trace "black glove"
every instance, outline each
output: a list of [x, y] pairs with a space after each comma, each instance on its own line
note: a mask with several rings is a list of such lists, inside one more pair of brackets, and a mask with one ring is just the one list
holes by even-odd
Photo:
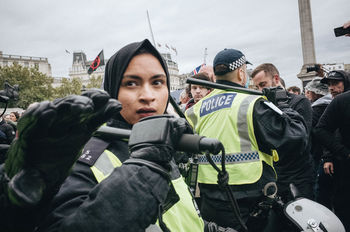
[[[13, 179], [9, 183], [9, 196], [13, 203], [20, 205], [30, 205], [37, 204], [42, 197], [40, 192], [51, 191], [55, 191], [68, 175], [70, 169], [79, 156], [84, 145], [90, 138], [95, 130], [110, 118], [121, 110], [121, 104], [116, 100], [110, 98], [108, 94], [104, 91], [96, 89], [92, 89], [83, 93], [82, 96], [72, 95], [59, 99], [57, 99], [52, 102], [46, 101], [36, 104], [28, 109], [18, 122], [18, 138], [14, 140], [8, 152], [8, 157], [5, 164], [5, 170], [8, 177]], [[35, 190], [29, 188], [25, 183], [36, 177], [41, 178], [44, 185], [38, 193], [31, 192]], [[33, 194], [38, 194], [31, 199], [23, 199], [22, 194], [26, 196]]]
[[132, 158], [147, 160], [162, 165], [171, 161], [176, 152], [176, 147], [178, 142], [183, 134], [191, 134], [193, 133], [191, 128], [185, 119], [181, 118], [177, 118], [167, 115], [163, 115], [159, 116], [153, 116], [144, 118], [134, 125], [132, 129], [129, 141], [129, 147]]
[[288, 104], [290, 100], [290, 97], [287, 96], [287, 94], [286, 90], [285, 90], [279, 86], [276, 87], [266, 88], [265, 87], [262, 91], [263, 93], [270, 102], [274, 103], [277, 107], [282, 108], [288, 107]]
[[235, 229], [227, 227], [228, 228], [224, 228], [217, 225], [216, 223], [212, 222], [205, 222], [205, 225], [204, 232], [238, 232]]

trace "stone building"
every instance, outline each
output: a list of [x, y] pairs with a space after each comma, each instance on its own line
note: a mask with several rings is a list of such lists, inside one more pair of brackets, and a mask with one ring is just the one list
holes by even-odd
[[179, 72], [178, 65], [172, 58], [170, 53], [161, 53], [162, 57], [163, 57], [167, 64], [170, 76], [170, 91], [173, 91], [186, 88], [185, 87], [186, 81], [188, 75], [184, 74], [180, 75]]
[[41, 72], [45, 74], [50, 77], [52, 76], [51, 66], [48, 62], [48, 58], [42, 57], [35, 57], [29, 56], [15, 55], [3, 54], [2, 50], [1, 52], [0, 50], [0, 66], [10, 66], [14, 64], [18, 64], [23, 66], [24, 67], [31, 68], [36, 67]]
[[[105, 65], [99, 67], [90, 75], [88, 74], [88, 70], [93, 60], [89, 61], [86, 58], [86, 54], [82, 51], [73, 52], [73, 59], [72, 66], [69, 70], [69, 78], [80, 78], [85, 86], [88, 83], [90, 78], [94, 76], [97, 77], [99, 76], [104, 77]], [[180, 75], [179, 72], [178, 65], [172, 58], [170, 53], [161, 53], [162, 57], [163, 57], [167, 64], [170, 76], [170, 90], [172, 91], [184, 88], [187, 76], [188, 75]], [[106, 64], [108, 60], [105, 59], [104, 62]]]

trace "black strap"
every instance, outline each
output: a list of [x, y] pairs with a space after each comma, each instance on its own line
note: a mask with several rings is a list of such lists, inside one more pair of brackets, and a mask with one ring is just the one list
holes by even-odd
[[225, 190], [232, 207], [234, 215], [239, 222], [241, 226], [244, 231], [248, 231], [248, 229], [246, 225], [242, 219], [239, 209], [239, 207], [235, 197], [234, 196], [233, 192], [228, 183], [229, 181], [229, 175], [225, 167], [225, 150], [223, 146], [222, 146], [221, 150], [222, 154], [222, 159], [221, 161], [222, 169], [220, 170], [213, 160], [208, 152], [205, 154], [208, 161], [211, 165], [218, 173], [218, 184], [221, 189]]
[[98, 138], [94, 137], [92, 137], [83, 148], [82, 155], [79, 157], [78, 162], [81, 162], [86, 164], [90, 166], [93, 166], [97, 160], [104, 151], [109, 145], [110, 143]]
[[162, 204], [159, 204], [158, 211], [158, 219], [160, 227], [161, 228], [163, 232], [171, 232], [168, 228], [163, 220], [162, 215], [163, 217], [163, 209]]

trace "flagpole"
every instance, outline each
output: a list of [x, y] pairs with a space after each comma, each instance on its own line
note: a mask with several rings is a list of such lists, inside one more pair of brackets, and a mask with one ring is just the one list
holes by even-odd
[[206, 66], [206, 58], [208, 54], [207, 53], [207, 48], [205, 48], [204, 55], [204, 63]]
[[152, 40], [154, 47], [156, 47], [156, 45], [153, 33], [150, 20], [148, 10], [147, 11], [147, 17], [150, 30], [151, 34]]

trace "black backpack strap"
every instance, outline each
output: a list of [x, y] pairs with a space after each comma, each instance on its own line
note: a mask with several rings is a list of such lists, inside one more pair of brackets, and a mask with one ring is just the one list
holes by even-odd
[[78, 162], [81, 162], [86, 164], [90, 166], [92, 166], [94, 165], [96, 161], [104, 151], [109, 145], [110, 143], [98, 138], [94, 137], [92, 137], [85, 145], [83, 149], [82, 154], [78, 160]]

